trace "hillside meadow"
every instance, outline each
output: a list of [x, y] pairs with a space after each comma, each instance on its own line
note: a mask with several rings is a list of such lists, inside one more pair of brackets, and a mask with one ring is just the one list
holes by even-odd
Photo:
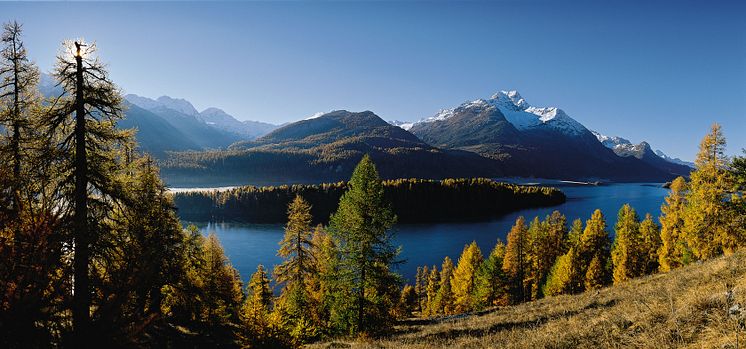
[[746, 346], [746, 333], [743, 326], [745, 314], [738, 306], [746, 304], [746, 251], [741, 250], [733, 255], [721, 257], [702, 263], [697, 263], [665, 273], [642, 277], [623, 284], [574, 295], [557, 296], [512, 306], [499, 307], [472, 314], [439, 318], [402, 320], [394, 327], [392, 335], [376, 340], [340, 340], [309, 345], [308, 348], [392, 348], [403, 349], [436, 348], [736, 348]]

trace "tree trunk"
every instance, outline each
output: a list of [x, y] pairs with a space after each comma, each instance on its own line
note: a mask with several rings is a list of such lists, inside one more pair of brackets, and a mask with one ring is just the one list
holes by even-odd
[[74, 289], [72, 309], [74, 336], [79, 346], [84, 346], [85, 341], [89, 334], [90, 320], [90, 309], [89, 278], [88, 271], [90, 255], [89, 247], [90, 241], [87, 220], [88, 213], [87, 200], [87, 169], [86, 146], [86, 119], [83, 92], [83, 76], [82, 57], [78, 46], [78, 53], [76, 57], [77, 69], [76, 73], [75, 120], [75, 142], [76, 147], [74, 165], [74, 198], [75, 202], [74, 211], [74, 240], [75, 244], [74, 265]]

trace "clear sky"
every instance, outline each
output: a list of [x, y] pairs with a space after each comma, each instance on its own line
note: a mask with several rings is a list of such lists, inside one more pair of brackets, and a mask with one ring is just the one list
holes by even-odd
[[298, 120], [318, 112], [338, 109], [371, 110], [387, 120], [416, 120], [446, 108], [505, 89], [516, 89], [534, 106], [558, 106], [586, 126], [609, 135], [619, 135], [636, 142], [644, 140], [674, 156], [692, 160], [699, 140], [713, 121], [722, 123], [732, 155], [746, 147], [746, 1], [631, 1], [543, 2], [530, 0], [481, 2], [398, 2], [247, 3], [243, 2], [75, 3], [0, 3], [0, 20], [16, 19], [24, 24], [29, 52], [43, 70], [50, 70], [62, 39], [80, 37], [97, 41], [101, 58], [108, 63], [114, 80], [127, 92], [150, 97], [166, 95], [188, 99], [200, 110], [214, 105], [239, 118], [279, 123]]

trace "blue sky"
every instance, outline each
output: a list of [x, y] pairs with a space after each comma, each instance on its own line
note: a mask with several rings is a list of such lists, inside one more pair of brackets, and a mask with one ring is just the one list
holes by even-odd
[[301, 119], [317, 112], [337, 109], [372, 110], [385, 119], [416, 120], [446, 108], [505, 89], [516, 89], [535, 106], [558, 106], [586, 126], [606, 134], [623, 136], [635, 142], [644, 140], [674, 156], [693, 159], [699, 140], [713, 121], [723, 124], [732, 155], [746, 146], [746, 1], [632, 1], [544, 2], [531, 0], [482, 2], [333, 2], [311, 3], [298, 2], [264, 3], [229, 2], [89, 3], [0, 3], [0, 20], [16, 19], [24, 24], [29, 52], [43, 70], [50, 70], [62, 39], [80, 37], [97, 41], [101, 58], [109, 64], [113, 79], [127, 92], [152, 97], [167, 95], [189, 99], [200, 110], [210, 106], [220, 107], [238, 118], [280, 123]]

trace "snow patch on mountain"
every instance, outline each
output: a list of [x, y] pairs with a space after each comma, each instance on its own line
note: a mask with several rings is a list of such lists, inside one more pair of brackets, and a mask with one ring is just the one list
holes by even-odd
[[693, 162], [682, 160], [679, 158], [674, 158], [669, 156], [660, 150], [655, 150], [655, 154], [667, 161], [678, 164], [690, 167], [691, 168], [695, 168], [695, 164]]
[[613, 149], [617, 146], [621, 146], [632, 145], [632, 143], [628, 140], [620, 137], [614, 136], [607, 136], [595, 131], [591, 131], [594, 136], [605, 146], [608, 148]]
[[543, 129], [547, 128], [555, 130], [567, 135], [579, 135], [589, 131], [583, 125], [576, 121], [559, 108], [551, 107], [533, 107], [515, 90], [508, 91], [500, 91], [494, 94], [488, 99], [479, 99], [461, 104], [459, 107], [441, 110], [433, 116], [425, 118], [412, 124], [440, 121], [444, 120], [454, 115], [457, 111], [470, 108], [476, 108], [493, 107], [497, 108], [514, 127], [521, 131]]
[[393, 121], [388, 121], [388, 123], [394, 126], [397, 126], [403, 129], [408, 131], [412, 127], [414, 123], [409, 121], [391, 120]]

